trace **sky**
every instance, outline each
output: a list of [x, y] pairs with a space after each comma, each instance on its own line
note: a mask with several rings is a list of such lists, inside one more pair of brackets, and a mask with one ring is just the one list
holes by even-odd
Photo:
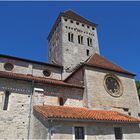
[[85, 2], [81, 1], [73, 2], [75, 1], [67, 2], [62, 1], [60, 2], [47, 2], [0, 2], [0, 54], [5, 54], [39, 61], [48, 62], [48, 51], [47, 36], [49, 33], [53, 24], [58, 16], [59, 12], [70, 9], [89, 19], [91, 21], [98, 24], [97, 28], [100, 51], [101, 55], [107, 58], [122, 67], [133, 73], [137, 74], [136, 80], [140, 80], [140, 2]]

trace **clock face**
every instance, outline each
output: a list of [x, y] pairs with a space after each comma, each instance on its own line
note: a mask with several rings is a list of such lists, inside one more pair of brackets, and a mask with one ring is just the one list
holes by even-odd
[[109, 94], [115, 97], [119, 97], [122, 93], [121, 88], [122, 90], [121, 85], [119, 80], [116, 76], [112, 75], [107, 75], [105, 78], [105, 82], [104, 80], [105, 84], [105, 88]]

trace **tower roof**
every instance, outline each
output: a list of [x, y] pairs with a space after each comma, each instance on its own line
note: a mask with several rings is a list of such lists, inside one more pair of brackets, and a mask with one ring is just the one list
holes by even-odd
[[52, 34], [57, 26], [61, 20], [61, 17], [66, 17], [80, 22], [88, 25], [96, 27], [98, 25], [94, 23], [87, 19], [82, 16], [81, 16], [75, 12], [71, 10], [65, 10], [67, 11], [60, 12], [60, 13], [53, 26], [48, 36], [48, 40]]
[[68, 11], [65, 11], [61, 13], [63, 17], [64, 16], [78, 21], [92, 26], [94, 26], [98, 25], [90, 21], [84, 17], [71, 10], [66, 10]]

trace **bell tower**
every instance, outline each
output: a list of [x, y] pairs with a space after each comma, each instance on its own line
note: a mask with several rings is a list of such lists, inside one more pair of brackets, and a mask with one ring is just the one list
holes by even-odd
[[64, 68], [63, 75], [63, 79], [69, 75], [74, 69], [77, 66], [82, 62], [88, 59], [92, 54], [97, 53], [99, 54], [98, 40], [96, 28], [96, 24], [91, 22], [78, 14], [70, 10], [68, 10], [60, 13], [55, 23], [52, 28], [51, 32], [50, 32], [48, 37], [49, 51], [49, 63], [52, 63], [62, 65]]

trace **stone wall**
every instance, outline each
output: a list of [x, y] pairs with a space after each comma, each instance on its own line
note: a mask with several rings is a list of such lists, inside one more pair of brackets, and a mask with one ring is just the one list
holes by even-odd
[[[84, 81], [86, 88], [85, 94], [84, 97], [87, 98], [87, 103], [89, 108], [93, 109], [97, 109], [110, 110], [110, 109], [123, 112], [124, 113], [131, 113], [132, 116], [138, 117], [138, 113], [140, 113], [140, 105], [137, 93], [135, 82], [135, 80], [131, 77], [124, 74], [120, 74], [115, 72], [111, 72], [109, 71], [96, 69], [92, 67], [86, 67], [85, 70], [85, 74]], [[114, 97], [109, 94], [105, 89], [104, 84], [104, 79], [106, 74], [107, 74], [110, 73], [116, 75], [120, 80], [123, 88], [123, 92], [122, 96], [118, 97]], [[123, 110], [125, 109], [123, 108], [127, 108], [129, 109], [127, 112]]]
[[[84, 24], [84, 28], [80, 22], [74, 20], [70, 19], [67, 19], [67, 21], [65, 21], [65, 18], [62, 17], [61, 22], [62, 20], [62, 44], [63, 64], [64, 68], [66, 71], [66, 72], [73, 69], [73, 68], [81, 62], [85, 61], [91, 55], [96, 52], [97, 53], [99, 53], [98, 41], [97, 36], [97, 32], [95, 26], [93, 31], [92, 28], [94, 27], [89, 26], [89, 28], [86, 27], [89, 25]], [[74, 42], [69, 42], [68, 39], [68, 34], [69, 32], [74, 34]], [[88, 37], [92, 38], [93, 47], [89, 47], [87, 44], [87, 39]], [[83, 44], [79, 44], [78, 41], [78, 35], [84, 36], [83, 37]], [[87, 50], [89, 50], [89, 55], [87, 55]], [[71, 20], [74, 22], [72, 23], [71, 24]], [[78, 25], [77, 26], [77, 22], [80, 24]]]
[[[74, 127], [76, 126], [80, 126], [84, 127], [85, 131], [85, 140], [96, 140], [96, 139], [100, 140], [107, 139], [111, 140], [115, 140], [114, 127], [121, 127], [122, 129], [123, 139], [140, 139], [140, 132], [139, 125], [137, 124], [124, 124], [112, 122], [113, 123], [101, 122], [103, 123], [92, 121], [84, 121], [86, 122], [78, 121], [73, 121], [71, 120], [65, 121], [57, 120], [59, 121], [52, 120], [48, 126], [48, 121], [44, 118], [39, 118], [37, 114], [35, 114], [35, 119], [36, 117], [35, 123], [40, 122], [39, 126], [34, 127], [34, 130], [38, 130], [38, 128], [42, 128], [42, 127], [46, 126], [46, 130], [48, 132], [47, 130], [51, 130], [51, 132], [50, 134], [46, 135], [47, 134], [43, 135], [44, 131], [40, 132], [41, 138], [48, 139], [48, 136], [51, 134], [51, 139], [58, 139], [60, 140], [65, 139], [74, 140]], [[34, 138], [38, 138], [36, 135]], [[51, 127], [48, 127], [49, 126]]]
[[67, 82], [73, 84], [84, 86], [84, 73], [82, 68], [78, 70], [73, 74], [69, 77], [67, 78], [69, 79], [64, 80]]
[[34, 104], [47, 105], [59, 105], [59, 97], [62, 97], [64, 100], [64, 107], [65, 105], [69, 106], [72, 106], [83, 107], [83, 89], [77, 88], [64, 87], [60, 86], [52, 85], [47, 84], [47, 86], [42, 84], [41, 85], [39, 84], [40, 85], [35, 85], [36, 88], [40, 88], [44, 90], [44, 92], [34, 92]]
[[[21, 138], [27, 139], [28, 132], [28, 128], [30, 104], [30, 95], [32, 90], [31, 89], [31, 83], [16, 80], [4, 79], [1, 78], [0, 81], [0, 117], [0, 138], [15, 139], [23, 139]], [[6, 90], [10, 91], [9, 101], [7, 110], [3, 110], [3, 103], [4, 95]]]
[[[28, 133], [30, 137], [32, 132], [31, 129], [32, 125], [31, 125], [34, 118], [32, 114], [32, 109], [34, 105], [59, 105], [59, 97], [63, 97], [65, 102], [64, 101], [64, 105], [82, 107], [83, 105], [83, 89], [77, 88], [73, 88], [60, 86], [47, 84], [35, 83], [33, 87], [36, 88], [40, 88], [44, 90], [43, 92], [38, 92], [34, 90], [33, 95], [34, 96], [31, 96], [32, 92], [32, 83], [30, 82], [19, 80], [15, 80], [3, 78], [1, 78], [0, 81], [0, 132], [0, 138], [3, 139], [5, 138], [10, 139], [23, 139], [21, 138], [27, 139], [28, 137]], [[8, 109], [7, 110], [3, 110], [3, 104], [5, 95], [5, 91], [9, 91], [10, 93], [8, 105]], [[39, 122], [35, 125], [39, 127]], [[42, 129], [40, 133], [44, 133], [43, 132], [44, 129]], [[30, 125], [29, 121], [31, 121]], [[27, 132], [31, 131], [30, 132], [30, 133]]]
[[[30, 74], [34, 76], [44, 77], [48, 78], [57, 79], [59, 79], [60, 81], [61, 77], [62, 69], [58, 67], [52, 66], [45, 64], [47, 65], [43, 64], [45, 65], [41, 64], [37, 64], [23, 61], [19, 60], [15, 60], [10, 58], [6, 58], [0, 57], [0, 70], [3, 71], [7, 71], [4, 68], [4, 64], [8, 62], [13, 64], [14, 65], [14, 69], [11, 71], [9, 72], [24, 74]], [[44, 70], [49, 70], [51, 73], [51, 75], [47, 77], [45, 76], [44, 76], [43, 71]]]

